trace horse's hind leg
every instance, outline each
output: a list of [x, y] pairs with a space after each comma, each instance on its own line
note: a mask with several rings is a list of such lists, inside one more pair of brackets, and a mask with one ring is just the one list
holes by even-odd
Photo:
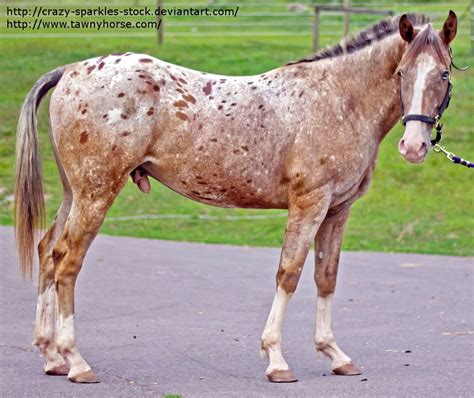
[[288, 220], [277, 278], [277, 288], [272, 306], [261, 339], [261, 353], [269, 355], [269, 364], [266, 371], [267, 378], [273, 382], [292, 382], [297, 380], [289, 368], [281, 352], [281, 335], [284, 315], [287, 304], [296, 289], [299, 278], [312, 241], [320, 224], [325, 216], [329, 202], [329, 195], [322, 189], [302, 196], [290, 198]]
[[74, 293], [76, 280], [88, 248], [97, 234], [105, 216], [114, 199], [127, 180], [128, 173], [121, 176], [119, 181], [115, 182], [110, 179], [98, 189], [92, 191], [85, 188], [74, 190], [73, 201], [70, 213], [63, 231], [53, 251], [53, 259], [55, 267], [56, 305], [56, 345], [60, 353], [66, 360], [70, 368], [68, 376], [71, 381], [78, 382], [92, 383], [98, 381], [96, 376], [87, 363], [82, 357], [77, 348], [74, 323]]
[[45, 235], [38, 245], [39, 261], [39, 277], [37, 307], [34, 342], [38, 347], [46, 359], [46, 363], [43, 368], [47, 374], [54, 375], [66, 375], [69, 369], [63, 358], [59, 353], [56, 347], [55, 339], [54, 308], [54, 299], [55, 295], [54, 286], [54, 265], [52, 257], [53, 248], [65, 224], [71, 206], [72, 196], [66, 191], [63, 201], [54, 221]]
[[349, 214], [349, 209], [345, 209], [336, 214], [327, 217], [322, 224], [315, 238], [315, 257], [316, 261], [315, 276], [318, 291], [316, 321], [315, 338], [316, 349], [324, 354], [331, 359], [331, 368], [334, 373], [340, 375], [357, 375], [362, 373], [356, 366], [352, 364], [351, 359], [337, 346], [331, 327], [331, 308], [332, 298], [335, 290], [341, 244], [344, 230]]
[[54, 264], [52, 256], [53, 249], [63, 229], [71, 207], [72, 201], [72, 192], [61, 161], [58, 155], [56, 144], [53, 139], [53, 151], [63, 187], [63, 200], [54, 220], [43, 238], [38, 245], [39, 263], [39, 273], [38, 290], [37, 309], [34, 340], [33, 344], [37, 345], [46, 359], [46, 363], [43, 368], [47, 374], [54, 375], [63, 375], [67, 374], [69, 369], [64, 359], [58, 352], [55, 341], [54, 303], [55, 299], [54, 280]]

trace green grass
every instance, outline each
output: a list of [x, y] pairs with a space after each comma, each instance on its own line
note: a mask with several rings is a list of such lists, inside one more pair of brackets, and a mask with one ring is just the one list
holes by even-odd
[[[44, 73], [60, 65], [116, 51], [144, 52], [174, 63], [197, 69], [220, 74], [240, 75], [260, 73], [312, 52], [309, 24], [307, 36], [183, 37], [165, 37], [165, 44], [159, 48], [152, 37], [24, 39], [0, 40], [0, 81], [2, 89], [0, 95], [0, 224], [11, 225], [11, 203], [16, 122], [23, 99], [36, 80]], [[424, 165], [407, 164], [398, 153], [397, 143], [402, 133], [401, 127], [397, 125], [382, 143], [377, 169], [369, 193], [354, 205], [344, 241], [344, 249], [433, 253], [461, 255], [473, 255], [473, 186], [472, 170], [452, 165], [440, 155], [431, 153]], [[106, 221], [102, 229], [107, 234], [203, 242], [229, 243], [242, 245], [281, 246], [286, 218], [245, 221], [206, 221], [198, 219], [198, 215], [217, 216], [282, 213], [278, 211], [264, 211], [220, 209], [202, 205], [180, 196], [154, 181], [151, 195], [144, 195], [130, 182], [126, 187], [108, 214], [112, 217], [146, 214], [191, 214], [197, 217], [187, 220], [165, 220]], [[443, 143], [452, 151], [468, 159], [474, 159], [473, 116], [474, 71], [454, 72], [454, 97], [444, 117], [445, 135]], [[39, 126], [45, 172], [48, 220], [53, 217], [61, 198], [61, 188], [47, 133], [47, 107], [43, 105], [40, 111]], [[458, 36], [453, 46], [456, 61], [458, 65], [472, 64], [469, 35]], [[426, 2], [422, 10], [445, 11], [449, 8]], [[337, 42], [336, 37], [322, 36], [322, 43]], [[355, 22], [368, 22], [365, 17], [352, 17]], [[460, 16], [465, 6], [453, 7]], [[469, 17], [459, 31], [466, 31]], [[397, 6], [395, 10], [403, 10], [403, 6]]]

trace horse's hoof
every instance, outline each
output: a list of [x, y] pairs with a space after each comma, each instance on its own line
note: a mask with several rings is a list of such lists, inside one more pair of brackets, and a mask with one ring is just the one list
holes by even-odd
[[340, 375], [349, 376], [358, 375], [362, 374], [362, 372], [358, 367], [351, 363], [348, 363], [332, 370], [336, 375]]
[[98, 383], [100, 382], [95, 374], [92, 370], [87, 370], [89, 371], [82, 372], [74, 376], [70, 377], [69, 378], [70, 381], [77, 383]]
[[67, 375], [69, 371], [69, 368], [67, 364], [65, 363], [54, 367], [50, 369], [45, 369], [45, 373], [48, 375], [58, 376]]
[[298, 380], [290, 370], [274, 370], [269, 374], [267, 374], [267, 377], [270, 382], [279, 383], [288, 383], [297, 382]]

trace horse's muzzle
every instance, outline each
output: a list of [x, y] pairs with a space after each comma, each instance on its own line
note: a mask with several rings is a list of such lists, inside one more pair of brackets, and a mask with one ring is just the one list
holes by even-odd
[[415, 163], [420, 163], [424, 161], [426, 157], [428, 150], [428, 145], [425, 141], [413, 143], [408, 144], [403, 137], [399, 143], [398, 147], [399, 151], [404, 157], [408, 162]]

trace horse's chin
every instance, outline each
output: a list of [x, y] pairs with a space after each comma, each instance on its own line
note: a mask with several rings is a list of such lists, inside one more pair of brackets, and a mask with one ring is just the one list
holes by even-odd
[[405, 155], [403, 155], [405, 160], [410, 163], [412, 163], [419, 164], [424, 162], [426, 158], [427, 154], [427, 152], [424, 152], [426, 153], [421, 156], [409, 153]]

